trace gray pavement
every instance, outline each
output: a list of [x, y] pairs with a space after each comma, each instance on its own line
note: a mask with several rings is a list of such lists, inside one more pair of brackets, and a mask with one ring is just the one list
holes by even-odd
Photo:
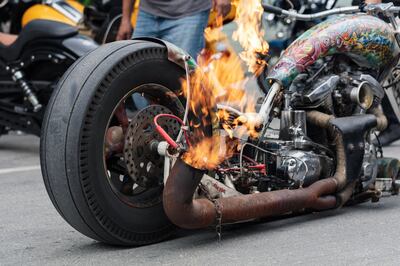
[[[5, 265], [399, 265], [400, 257], [400, 197], [386, 198], [375, 204], [369, 203], [352, 207], [255, 224], [247, 224], [231, 226], [223, 229], [222, 243], [218, 243], [215, 232], [211, 229], [192, 231], [178, 231], [175, 237], [165, 242], [136, 248], [125, 248], [111, 247], [92, 240], [77, 232], [64, 221], [51, 204], [44, 187], [39, 166], [39, 139], [31, 136], [18, 136], [13, 135], [0, 137], [0, 266]], [[385, 150], [385, 156], [400, 158], [400, 142]], [[233, 30], [234, 24], [226, 28], [228, 34]], [[235, 49], [239, 49], [234, 42]]]
[[[0, 140], [0, 265], [161, 265], [336, 265], [398, 265], [400, 260], [400, 197], [386, 198], [375, 204], [369, 203], [353, 207], [256, 224], [235, 225], [224, 229], [221, 243], [217, 243], [215, 232], [211, 229], [192, 231], [179, 231], [174, 238], [161, 243], [135, 248], [120, 248], [107, 246], [87, 238], [74, 230], [58, 214], [47, 197], [39, 168], [39, 143], [38, 138], [30, 136], [2, 136]], [[385, 150], [387, 156], [400, 156], [400, 142]]]

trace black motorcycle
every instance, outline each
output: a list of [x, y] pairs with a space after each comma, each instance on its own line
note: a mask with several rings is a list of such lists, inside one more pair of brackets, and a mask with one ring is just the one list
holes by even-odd
[[111, 42], [115, 41], [122, 18], [122, 1], [118, 0], [102, 0], [104, 1], [95, 0], [89, 5], [85, 7], [83, 20], [84, 24], [87, 28], [91, 29], [93, 37], [95, 41], [102, 44]]
[[30, 134], [39, 135], [45, 108], [55, 87], [59, 79], [77, 59], [97, 47], [97, 45], [93, 40], [79, 34], [76, 28], [61, 23], [44, 20], [36, 20], [29, 23], [20, 33], [16, 41], [8, 46], [0, 45], [0, 135], [6, 133], [10, 130], [19, 130]]

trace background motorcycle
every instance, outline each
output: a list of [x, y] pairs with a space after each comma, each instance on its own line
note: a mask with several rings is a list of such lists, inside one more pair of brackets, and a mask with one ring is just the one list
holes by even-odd
[[49, 0], [45, 1], [37, 0], [26, 1], [14, 0], [2, 0], [0, 4], [0, 24], [2, 24], [2, 31], [14, 34], [18, 34], [24, 26], [26, 26], [31, 21], [39, 19], [46, 19], [64, 23], [73, 26], [77, 26], [81, 23], [84, 6], [78, 2], [73, 0]]
[[[13, 0], [4, 0], [3, 4], [0, 4], [0, 23], [2, 23], [2, 32], [9, 32], [14, 34], [18, 34], [22, 28], [32, 21], [38, 19], [55, 21], [67, 24], [75, 27], [83, 34], [93, 38], [99, 43], [103, 44], [108, 25], [113, 18], [121, 13], [121, 1], [107, 1], [103, 2], [97, 1], [87, 7], [75, 0], [39, 0], [25, 1]], [[108, 37], [107, 42], [115, 40]], [[114, 31], [111, 28], [111, 33]]]
[[46, 20], [34, 20], [24, 27], [19, 34], [18, 38], [12, 45], [8, 46], [0, 45], [0, 134], [4, 134], [9, 130], [19, 130], [39, 136], [44, 112], [50, 97], [59, 79], [77, 59], [93, 49], [97, 48], [97, 45], [90, 39], [79, 34], [75, 28], [65, 24]]

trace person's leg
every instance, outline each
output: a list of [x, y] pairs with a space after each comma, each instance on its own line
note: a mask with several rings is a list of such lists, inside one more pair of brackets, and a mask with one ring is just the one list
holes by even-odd
[[208, 24], [209, 11], [203, 11], [190, 16], [178, 19], [164, 19], [160, 22], [160, 26], [161, 38], [174, 44], [181, 48], [187, 52], [195, 59], [204, 47], [205, 43], [204, 36], [204, 30]]
[[141, 10], [139, 11], [132, 38], [143, 37], [151, 37], [160, 38], [159, 23], [159, 18], [155, 16]]
[[[159, 30], [159, 18], [144, 11], [140, 10], [138, 14], [137, 21], [134, 30], [132, 38], [143, 37], [148, 37], [161, 38]], [[138, 110], [142, 109], [149, 105], [148, 100], [139, 93], [135, 93], [131, 95], [135, 105]]]

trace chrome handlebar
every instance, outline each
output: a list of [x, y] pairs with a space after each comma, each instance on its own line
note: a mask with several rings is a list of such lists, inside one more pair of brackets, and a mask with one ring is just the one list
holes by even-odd
[[0, 8], [2, 8], [8, 4], [8, 0], [0, 0]]
[[381, 4], [373, 4], [367, 5], [361, 9], [359, 6], [353, 6], [336, 8], [312, 14], [299, 14], [292, 10], [286, 10], [266, 3], [262, 3], [263, 8], [265, 12], [272, 13], [281, 16], [294, 18], [298, 20], [305, 21], [310, 21], [327, 17], [331, 15], [342, 14], [348, 14], [360, 12], [373, 13], [377, 14], [378, 13], [387, 13], [385, 14], [391, 13], [391, 14], [400, 12], [400, 6], [394, 6], [393, 3]]

